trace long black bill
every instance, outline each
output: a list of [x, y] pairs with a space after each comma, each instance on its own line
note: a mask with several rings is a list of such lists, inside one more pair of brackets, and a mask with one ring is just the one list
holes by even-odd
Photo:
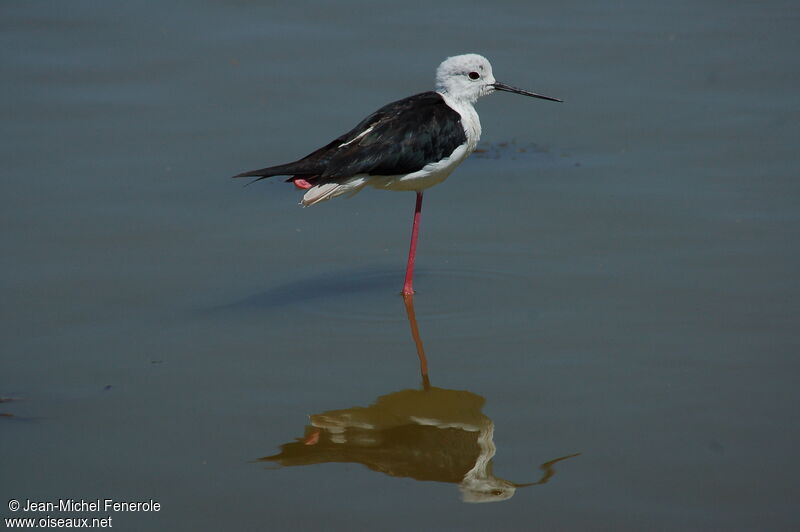
[[499, 82], [495, 82], [492, 86], [497, 90], [510, 92], [533, 97], [551, 101], [559, 102], [563, 102], [563, 100], [551, 97], [538, 94], [528, 91], [521, 89]]

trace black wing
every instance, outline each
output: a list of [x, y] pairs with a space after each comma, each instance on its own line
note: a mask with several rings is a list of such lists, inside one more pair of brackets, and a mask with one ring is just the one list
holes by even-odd
[[353, 176], [359, 174], [382, 175], [402, 175], [422, 169], [426, 164], [438, 161], [452, 154], [455, 149], [466, 142], [466, 137], [459, 114], [447, 105], [441, 95], [432, 91], [419, 94], [388, 104], [370, 115], [350, 131], [300, 160], [286, 164], [243, 173], [234, 177], [288, 175], [316, 179], [315, 184]]

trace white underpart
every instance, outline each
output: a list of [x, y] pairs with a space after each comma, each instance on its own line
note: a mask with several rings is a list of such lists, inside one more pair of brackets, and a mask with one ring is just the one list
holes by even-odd
[[358, 192], [369, 182], [370, 176], [364, 175], [358, 175], [338, 183], [327, 183], [311, 187], [304, 195], [301, 204], [305, 207], [343, 195], [352, 195]]

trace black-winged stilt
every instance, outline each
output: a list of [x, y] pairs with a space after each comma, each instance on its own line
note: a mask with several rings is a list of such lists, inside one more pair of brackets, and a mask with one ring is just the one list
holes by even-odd
[[417, 94], [386, 105], [368, 116], [351, 130], [303, 158], [294, 162], [241, 173], [233, 177], [257, 177], [256, 181], [272, 176], [285, 175], [299, 188], [306, 190], [301, 203], [308, 206], [342, 195], [353, 195], [368, 185], [381, 189], [416, 192], [416, 203], [403, 294], [413, 294], [413, 274], [423, 194], [424, 190], [441, 182], [476, 148], [481, 132], [481, 125], [474, 105], [480, 97], [499, 90], [558, 102], [562, 100], [519, 89], [496, 81], [489, 61], [479, 54], [467, 54], [447, 58], [438, 68], [436, 74], [436, 90]]

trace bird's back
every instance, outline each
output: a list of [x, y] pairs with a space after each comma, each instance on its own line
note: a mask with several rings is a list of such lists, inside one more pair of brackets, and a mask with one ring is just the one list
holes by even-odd
[[268, 177], [278, 175], [298, 176], [316, 185], [360, 175], [393, 176], [416, 172], [427, 164], [446, 158], [467, 140], [460, 114], [448, 106], [441, 94], [431, 91], [411, 96], [388, 104], [371, 114], [349, 131], [303, 158], [288, 164], [269, 167], [240, 174], [235, 177]]

